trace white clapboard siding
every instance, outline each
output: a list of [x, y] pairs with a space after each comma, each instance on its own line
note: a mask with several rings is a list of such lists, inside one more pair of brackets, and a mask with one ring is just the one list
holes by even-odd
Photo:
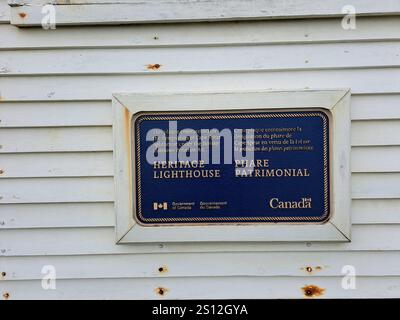
[[361, 252], [338, 252], [334, 254], [330, 252], [267, 252], [263, 254], [251, 252], [217, 253], [185, 253], [153, 254], [149, 255], [139, 254], [60, 256], [0, 257], [1, 271], [6, 273], [2, 280], [17, 280], [42, 279], [43, 275], [41, 271], [44, 265], [52, 265], [56, 267], [58, 280], [66, 279], [127, 278], [158, 278], [181, 277], [254, 276], [258, 277], [287, 276], [307, 277], [312, 280], [314, 276], [322, 277], [341, 276], [343, 265], [353, 265], [357, 271], [357, 276], [400, 276], [400, 252], [395, 251], [387, 252]]
[[64, 202], [100, 202], [113, 201], [114, 197], [114, 186], [112, 177], [85, 177], [73, 178], [32, 178], [22, 179], [18, 178], [8, 179], [0, 179], [0, 196], [1, 194], [0, 204], [5, 203], [41, 203]]
[[389, 119], [400, 119], [400, 94], [381, 95], [358, 95], [352, 97], [351, 106], [351, 116], [353, 120], [366, 120]]
[[[400, 56], [400, 20], [398, 16], [357, 17], [357, 29], [348, 31], [341, 27], [341, 18], [201, 23], [150, 24], [146, 25], [60, 27], [46, 31], [41, 28], [19, 28], [4, 23], [3, 8], [10, 9], [0, 0], [0, 171], [0, 274], [0, 292], [9, 294], [10, 299], [26, 298], [102, 298], [303, 298], [302, 286], [313, 284], [326, 290], [321, 297], [400, 297]], [[348, 243], [298, 242], [270, 243], [155, 243], [128, 245], [115, 245], [115, 229], [111, 96], [115, 92], [192, 91], [278, 89], [351, 88], [352, 144], [352, 241]], [[55, 265], [57, 272], [57, 290], [41, 290], [42, 269], [43, 265]], [[357, 290], [341, 290], [343, 265], [355, 265], [357, 274]], [[397, 6], [369, 0], [362, 2], [389, 11]], [[314, 9], [332, 12], [326, 2]], [[24, 6], [14, 9], [14, 16], [28, 8]], [[157, 293], [158, 286], [165, 289], [164, 297]], [[160, 64], [158, 69], [147, 69], [151, 65]], [[73, 19], [82, 19], [81, 10]]]
[[[342, 288], [343, 275], [336, 277], [274, 277], [221, 277], [205, 278], [201, 277], [181, 278], [166, 278], [162, 279], [152, 278], [128, 279], [96, 279], [74, 280], [57, 280], [57, 290], [43, 290], [41, 286], [41, 280], [16, 281], [0, 282], [0, 290], [9, 294], [9, 299], [85, 299], [89, 297], [95, 299], [209, 299], [211, 292], [214, 299], [259, 299], [296, 298], [301, 299], [305, 297], [303, 288], [309, 285], [314, 285], [321, 289], [322, 293], [318, 298], [366, 298], [370, 297], [383, 298], [388, 298], [400, 295], [400, 277], [357, 277], [357, 290], [346, 290]], [[163, 295], [158, 294], [159, 288], [163, 288]]]
[[400, 120], [378, 120], [374, 121], [353, 121], [351, 131], [352, 129], [352, 141], [351, 139], [352, 146], [363, 146], [386, 145], [400, 145]]
[[[111, 104], [110, 100], [102, 101], [85, 101], [45, 102], [2, 102], [0, 105], [0, 128], [15, 127], [44, 127], [67, 126], [103, 126], [112, 125]], [[358, 120], [399, 119], [400, 119], [400, 94], [378, 94], [376, 95], [367, 94], [363, 95], [353, 95], [351, 104], [352, 120]]]
[[72, 152], [68, 153], [58, 152], [56, 153], [16, 153], [2, 154], [0, 158], [0, 169], [4, 172], [0, 175], [0, 179], [7, 178], [40, 177], [71, 177], [78, 176], [82, 177], [93, 176], [113, 176], [113, 163], [112, 152]]
[[396, 224], [400, 223], [400, 199], [360, 199], [356, 200], [352, 200], [352, 222], [355, 224], [371, 224], [375, 223], [386, 224]]
[[[57, 6], [57, 25], [106, 24], [142, 23], [188, 22], [193, 21], [212, 21], [262, 19], [277, 19], [335, 17], [344, 17], [343, 8], [349, 4], [346, 0], [326, 0], [320, 4], [304, 0], [225, 0], [222, 6], [220, 0], [210, 0], [206, 1], [198, 0], [191, 1], [179, 0], [137, 1], [138, 0], [118, 1], [94, 0], [88, 1], [73, 2], [62, 1], [58, 3], [62, 4]], [[46, 0], [34, 0], [25, 5], [26, 1], [22, 0], [13, 0], [14, 6], [11, 12], [11, 23], [20, 26], [34, 26], [41, 25], [43, 17], [41, 9]], [[382, 0], [378, 3], [373, 0], [353, 0], [351, 6], [357, 9], [357, 15], [391, 15], [400, 13], [400, 3], [396, 0]]]
[[[90, 203], [73, 203], [55, 203], [1, 204], [0, 207], [1, 212], [0, 229], [44, 228], [88, 227], [115, 227], [114, 207], [112, 202]], [[352, 201], [352, 221], [354, 225], [359, 224], [400, 224], [400, 199], [360, 199]]]
[[400, 146], [376, 147], [366, 146], [368, 147], [353, 147], [351, 152], [352, 172], [400, 172]]
[[47, 33], [37, 28], [31, 28], [19, 29], [6, 24], [0, 26], [0, 48], [6, 49], [69, 48], [101, 48], [105, 47], [116, 48], [147, 47], [172, 46], [176, 47], [189, 46], [198, 46], [244, 44], [309, 43], [348, 42], [395, 40], [400, 39], [398, 31], [400, 27], [400, 20], [396, 17], [357, 17], [357, 29], [350, 31], [342, 28], [340, 18], [329, 19], [254, 21], [228, 22], [215, 24], [193, 23], [189, 24], [137, 25], [119, 26], [117, 32], [112, 28], [104, 26], [71, 28], [60, 27]]
[[1, 97], [3, 101], [66, 100], [109, 100], [114, 92], [150, 92], [159, 91], [163, 92], [180, 91], [264, 90], [268, 89], [275, 90], [344, 88], [351, 88], [352, 94], [381, 93], [400, 93], [400, 68], [371, 68], [373, 69], [292, 71], [266, 72], [262, 71], [254, 72], [236, 72], [214, 73], [161, 74], [156, 71], [142, 75], [112, 75], [70, 76], [0, 77]]
[[[7, 0], [0, 0], [0, 25], [3, 24], [9, 23], [10, 19], [10, 8], [7, 3]], [[1, 43], [0, 45], [1, 47]]]
[[0, 103], [0, 128], [5, 127], [39, 127], [72, 126], [103, 126], [112, 124], [111, 105], [111, 101], [83, 101], [79, 102], [38, 102], [30, 103], [24, 102]]
[[0, 204], [1, 215], [0, 222], [0, 229], [38, 228], [78, 227], [112, 227], [115, 225], [114, 206], [113, 202], [93, 202], [91, 203], [64, 203], [10, 204]]
[[73, 255], [83, 255], [88, 254], [93, 255], [131, 253], [160, 253], [183, 252], [233, 252], [237, 251], [250, 252], [267, 252], [271, 251], [278, 252], [302, 251], [306, 252], [323, 251], [335, 252], [340, 251], [400, 251], [400, 239], [398, 235], [400, 231], [400, 225], [396, 224], [352, 225], [352, 241], [347, 243], [301, 242], [284, 242], [280, 243], [268, 242], [264, 243], [260, 242], [206, 243], [157, 243], [126, 245], [115, 245], [115, 232], [113, 227], [63, 228], [21, 229], [3, 229], [0, 233], [0, 256]]
[[[225, 0], [225, 6], [221, 6], [218, 10], [224, 9], [228, 14], [233, 14], [237, 8], [230, 8], [235, 5], [242, 6], [254, 5], [250, 8], [246, 8], [251, 14], [262, 13], [261, 18], [267, 18], [267, 15], [275, 19], [279, 17], [278, 12], [284, 13], [284, 17], [288, 18], [291, 16], [297, 17], [302, 13], [307, 13], [307, 16], [315, 16], [318, 11], [321, 16], [342, 15], [341, 8], [347, 3], [343, 0], [326, 0], [324, 5], [317, 5], [304, 0], [294, 0], [296, 1], [285, 0]], [[183, 7], [181, 14], [185, 14], [187, 9], [200, 9], [207, 13], [208, 6], [215, 6], [220, 1], [216, 0], [210, 0], [208, 5], [204, 5], [201, 0], [192, 0], [190, 4], [185, 0], [84, 0], [74, 0], [72, 4], [70, 0], [55, 0], [55, 5], [78, 5], [113, 4], [117, 6], [121, 4], [131, 4], [138, 8], [149, 6], [154, 9], [156, 4], [161, 6], [156, 10], [162, 10], [170, 6], [176, 10], [181, 6]], [[359, 6], [359, 13], [362, 14], [374, 15], [386, 13], [396, 14], [399, 4], [394, 0], [381, 0], [384, 6], [380, 6], [371, 0], [356, 0], [352, 3]], [[50, 0], [7, 0], [11, 5], [16, 7], [25, 5], [40, 6], [47, 4]], [[263, 10], [266, 5], [272, 6], [267, 10]], [[179, 16], [179, 11], [174, 13]], [[218, 17], [220, 21], [224, 17]], [[285, 7], [290, 4], [290, 8]], [[200, 14], [194, 12], [191, 14]], [[192, 18], [189, 20], [196, 20]]]
[[352, 190], [352, 199], [364, 199], [395, 198], [400, 198], [400, 172], [395, 173], [353, 173], [351, 186]]
[[257, 45], [235, 46], [228, 50], [223, 46], [207, 47], [159, 48], [155, 52], [154, 48], [132, 49], [80, 49], [17, 51], [0, 51], [0, 75], [15, 75], [90, 74], [135, 74], [154, 73], [152, 65], [159, 64], [158, 73], [222, 72], [243, 71], [296, 70], [327, 69], [400, 66], [400, 41], [398, 42], [341, 43], [327, 44]]
[[1, 143], [0, 153], [38, 152], [47, 152], [51, 151], [55, 152], [68, 151], [112, 151], [112, 127], [63, 127], [61, 128], [14, 128], [0, 129], [0, 145]]

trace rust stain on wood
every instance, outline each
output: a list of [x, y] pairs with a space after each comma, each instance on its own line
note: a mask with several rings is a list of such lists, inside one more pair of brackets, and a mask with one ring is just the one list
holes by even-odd
[[312, 274], [315, 271], [321, 271], [323, 269], [322, 266], [318, 266], [314, 267], [310, 266], [305, 266], [307, 267], [302, 267], [301, 270], [303, 270], [307, 272], [308, 274]]
[[[130, 135], [130, 123], [131, 119], [129, 110], [127, 109], [129, 108], [124, 107], [124, 120], [125, 138], [126, 138], [125, 140], [129, 145]], [[130, 145], [129, 146], [130, 148]]]
[[[131, 143], [131, 139], [132, 119], [131, 114], [127, 107], [124, 106], [124, 136], [125, 134], [124, 141], [126, 146], [126, 150], [128, 150], [128, 163], [132, 163], [131, 154], [132, 150], [130, 149], [132, 148]], [[132, 195], [133, 193], [132, 179], [129, 179], [129, 191], [130, 189], [129, 195], [130, 199], [130, 203], [133, 203]], [[130, 177], [132, 173], [131, 171], [131, 167], [129, 164], [128, 169], [128, 174]]]
[[3, 293], [3, 298], [4, 300], [8, 300], [10, 298], [10, 294], [8, 292], [4, 292], [6, 293]]
[[323, 296], [325, 292], [325, 288], [321, 288], [315, 285], [307, 285], [301, 288], [305, 297], [310, 298]]
[[27, 15], [27, 14], [23, 12], [18, 13], [18, 14], [23, 20]]
[[157, 63], [158, 64], [148, 64], [147, 67], [148, 70], [156, 70], [160, 69], [161, 65]]

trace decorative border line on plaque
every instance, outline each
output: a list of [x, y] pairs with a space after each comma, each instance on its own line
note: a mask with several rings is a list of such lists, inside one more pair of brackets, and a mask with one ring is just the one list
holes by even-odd
[[[186, 116], [180, 116], [171, 114], [157, 115], [144, 115], [137, 119], [136, 131], [136, 168], [135, 172], [136, 180], [136, 186], [137, 215], [140, 221], [146, 223], [170, 223], [189, 224], [194, 222], [211, 223], [221, 222], [226, 223], [232, 223], [271, 222], [299, 223], [304, 221], [313, 222], [324, 222], [327, 218], [329, 214], [329, 164], [328, 125], [327, 116], [323, 111], [313, 112], [304, 111], [292, 112], [277, 111], [266, 113], [253, 113], [223, 114], [213, 114], [205, 115], [197, 114]], [[142, 214], [141, 189], [141, 180], [140, 169], [141, 165], [140, 154], [140, 122], [147, 120], [200, 120], [239, 119], [265, 118], [282, 118], [297, 117], [320, 117], [323, 122], [323, 148], [324, 176], [324, 214], [319, 217], [296, 217], [290, 216], [268, 217], [204, 217], [158, 218], [144, 218]]]

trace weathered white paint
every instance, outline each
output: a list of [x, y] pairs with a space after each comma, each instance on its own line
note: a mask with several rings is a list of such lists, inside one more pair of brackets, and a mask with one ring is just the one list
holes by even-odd
[[400, 118], [400, 109], [399, 107], [400, 95], [396, 94], [389, 95], [360, 95], [352, 97], [352, 120], [366, 120], [389, 119], [396, 119]]
[[[3, 102], [0, 109], [0, 128], [15, 127], [40, 127], [103, 126], [111, 126], [112, 122], [111, 105], [109, 100], [99, 101], [84, 101], [46, 102], [35, 101], [33, 102]], [[396, 119], [400, 118], [400, 109], [398, 106], [400, 95], [396, 94], [384, 95], [367, 95], [353, 95], [352, 98], [351, 116], [352, 120], [373, 120]], [[28, 112], [31, 117], [24, 117]], [[375, 107], [379, 104], [379, 108]]]
[[[219, 253], [185, 253], [153, 254], [149, 255], [141, 254], [131, 255], [127, 254], [111, 255], [57, 256], [44, 257], [40, 256], [0, 258], [5, 264], [5, 270], [9, 275], [7, 280], [22, 280], [41, 279], [40, 269], [42, 265], [48, 264], [59, 266], [57, 275], [58, 279], [126, 278], [192, 277], [243, 276], [269, 277], [280, 276], [307, 277], [311, 279], [315, 276], [322, 277], [341, 276], [341, 267], [347, 263], [356, 266], [360, 276], [373, 276], [378, 274], [382, 276], [397, 276], [400, 265], [400, 253], [395, 251], [389, 252], [338, 252], [334, 254], [327, 252], [268, 252], [263, 254], [251, 252]], [[386, 267], [382, 269], [382, 262]], [[311, 266], [311, 270], [306, 269]]]
[[45, 228], [80, 227], [111, 227], [115, 225], [115, 216], [113, 203], [111, 202], [104, 202], [52, 203], [45, 203], [9, 204], [1, 204], [2, 211], [0, 229]]
[[[112, 123], [111, 108], [109, 101], [101, 101], [75, 102], [68, 101], [64, 102], [38, 102], [30, 103], [26, 102], [2, 103], [0, 110], [0, 128], [9, 127], [52, 127], [91, 126], [111, 126]], [[26, 114], [31, 114], [27, 118]]]
[[111, 127], [63, 127], [59, 128], [18, 128], [0, 129], [0, 135], [3, 141], [0, 153], [36, 152], [45, 152], [50, 151], [54, 152], [67, 151], [112, 151], [112, 146]]
[[41, 203], [64, 202], [89, 202], [114, 201], [113, 181], [112, 177], [87, 177], [77, 178], [69, 177], [67, 178], [35, 178], [23, 179], [19, 178], [7, 179], [0, 179], [0, 193], [2, 197], [0, 200], [0, 204], [6, 203]]
[[339, 18], [326, 19], [283, 20], [234, 22], [226, 22], [215, 24], [194, 23], [186, 24], [136, 25], [118, 26], [118, 32], [113, 28], [105, 26], [71, 28], [59, 27], [49, 32], [45, 32], [37, 28], [24, 29], [22, 33], [18, 28], [5, 24], [0, 26], [2, 34], [0, 41], [0, 48], [19, 49], [86, 48], [106, 48], [111, 46], [115, 48], [160, 47], [212, 46], [217, 45], [276, 44], [307, 43], [358, 42], [392, 40], [400, 40], [399, 30], [400, 24], [398, 17], [377, 17], [357, 17], [357, 28], [350, 31], [343, 29]]
[[[7, 51], [0, 52], [0, 65], [2, 69], [0, 75], [21, 75], [86, 74], [147, 74], [155, 72], [148, 66], [155, 63], [162, 65], [156, 73], [191, 73], [269, 71], [358, 68], [365, 67], [388, 67], [400, 65], [400, 41], [384, 43], [380, 42], [358, 43], [310, 44], [293, 44], [290, 51], [285, 51], [286, 45], [256, 45], [236, 46], [227, 51], [224, 46], [180, 48], [160, 48], [156, 51], [152, 48], [118, 49], [111, 50], [103, 49], [77, 49], [53, 50], [17, 51], [11, 56]], [[281, 55], [278, 62], [274, 59], [277, 55]], [[244, 57], [251, 57], [251, 59], [244, 59]]]
[[0, 0], [0, 25], [3, 24], [9, 23], [10, 19], [10, 8], [8, 5], [6, 0]]
[[352, 147], [352, 172], [400, 172], [400, 150], [399, 146], [387, 146], [377, 147], [366, 146], [362, 147]]
[[398, 145], [400, 142], [400, 128], [399, 124], [397, 120], [372, 120], [368, 121], [352, 121], [352, 146], [363, 146], [386, 145]]
[[282, 251], [286, 252], [299, 251], [304, 252], [327, 251], [331, 252], [344, 251], [400, 251], [400, 239], [396, 236], [400, 231], [400, 225], [396, 224], [368, 224], [352, 226], [352, 242], [348, 243], [299, 242], [293, 243], [288, 242], [276, 243], [266, 242], [244, 243], [246, 242], [223, 243], [160, 243], [125, 245], [115, 245], [115, 234], [114, 227], [61, 228], [3, 229], [0, 233], [0, 250], [1, 256], [26, 256], [49, 255], [81, 255], [85, 254], [94, 255], [129, 253], [133, 254], [137, 253], [202, 252], [259, 252]]
[[112, 152], [61, 152], [47, 153], [14, 153], [2, 154], [0, 160], [0, 166], [3, 171], [0, 179], [10, 178], [37, 177], [66, 177], [109, 176], [113, 176], [113, 171]]
[[[294, 90], [312, 88], [326, 89], [331, 88], [351, 88], [352, 95], [365, 94], [391, 94], [400, 92], [400, 71], [398, 67], [363, 69], [291, 71], [270, 72], [266, 71], [249, 72], [197, 73], [161, 74], [156, 71], [142, 75], [91, 75], [85, 76], [70, 75], [26, 77], [16, 76], [0, 77], [1, 98], [5, 101], [31, 101], [35, 100], [46, 101], [75, 100], [106, 100], [115, 92], [170, 92], [172, 82], [176, 91], [220, 91], [228, 89], [235, 90], [263, 90], [267, 89], [284, 90]], [[159, 61], [149, 61], [149, 63], [159, 63]], [[285, 47], [289, 52], [291, 47]], [[19, 90], [22, 86], [26, 90]]]
[[[36, 280], [5, 282], [3, 289], [7, 292], [11, 292], [9, 299], [87, 299], [88, 295], [95, 299], [149, 299], [180, 299], [184, 297], [188, 299], [207, 299], [210, 295], [210, 283], [212, 283], [212, 296], [216, 299], [264, 299], [280, 297], [282, 298], [299, 299], [305, 298], [302, 288], [313, 283], [324, 290], [323, 298], [368, 298], [372, 296], [379, 298], [389, 298], [400, 295], [400, 279], [396, 276], [368, 277], [358, 277], [357, 290], [343, 290], [341, 286], [342, 277], [293, 277], [241, 277], [218, 277], [208, 278], [207, 282], [201, 277], [169, 278], [148, 278], [93, 279], [61, 280], [57, 281], [57, 290], [41, 290], [41, 280]], [[162, 297], [156, 292], [159, 287], [166, 288], [165, 293]]]
[[[262, 19], [279, 19], [302, 18], [332, 17], [343, 16], [342, 8], [348, 4], [348, 0], [327, 0], [323, 2], [302, 0], [225, 0], [222, 4], [219, 0], [199, 1], [169, 0], [148, 0], [144, 1], [130, 0], [117, 1], [107, 0], [83, 0], [74, 2], [58, 1], [57, 12], [57, 23], [61, 25], [88, 24], [154, 23], [200, 21], [212, 21]], [[30, 1], [20, 0], [11, 0], [14, 6], [11, 13], [11, 23], [17, 25], [40, 25], [42, 20], [41, 7], [48, 1], [44, 0], [34, 0]], [[379, 3], [373, 0], [353, 0], [351, 5], [355, 7], [358, 15], [387, 15], [400, 13], [400, 3], [396, 0], [381, 0]], [[24, 5], [27, 1], [30, 5]], [[21, 17], [21, 13], [26, 14]]]
[[[400, 207], [400, 139], [400, 62], [395, 58], [398, 46], [400, 21], [398, 16], [358, 17], [356, 30], [346, 31], [340, 27], [340, 18], [206, 23], [58, 28], [49, 32], [38, 28], [18, 28], [8, 24], [8, 7], [0, 0], [0, 70], [0, 169], [4, 170], [0, 178], [0, 213], [0, 271], [7, 274], [0, 282], [0, 292], [10, 292], [10, 298], [158, 298], [154, 288], [162, 286], [168, 289], [166, 298], [177, 298], [216, 297], [233, 298], [303, 298], [301, 288], [308, 283], [327, 289], [322, 297], [399, 297]], [[249, 90], [351, 88], [352, 136], [352, 243], [208, 243], [115, 245], [115, 220], [112, 170], [111, 95], [116, 92]], [[55, 264], [60, 279], [55, 292], [40, 290], [40, 271], [43, 264]], [[356, 291], [340, 289], [341, 267], [346, 264], [354, 265], [359, 275]], [[154, 71], [140, 70], [143, 66], [133, 60], [125, 71], [113, 56], [114, 48], [123, 60], [123, 52], [129, 53], [144, 65], [159, 63], [163, 67]], [[310, 49], [330, 55], [326, 48], [330, 48], [344, 58], [320, 60]], [[353, 58], [354, 65], [348, 64], [344, 50], [351, 56], [359, 49], [360, 59]], [[270, 48], [276, 55], [260, 64], [254, 58], [267, 56]], [[393, 8], [386, 2], [373, 2], [388, 12]], [[17, 75], [4, 73], [5, 62]], [[177, 62], [169, 56], [169, 51], [182, 58]], [[94, 64], [88, 57], [107, 59]], [[308, 265], [314, 269], [310, 275], [304, 270]], [[136, 50], [150, 55], [144, 60]], [[53, 68], [44, 69], [46, 58]], [[167, 267], [167, 272], [159, 273], [160, 266]], [[200, 51], [211, 58], [203, 60]], [[297, 59], [300, 52], [304, 61]], [[192, 52], [198, 59], [191, 59]], [[78, 69], [72, 62], [80, 64]]]
[[400, 223], [400, 199], [362, 199], [358, 200], [352, 200], [352, 207], [353, 223], [362, 224], [395, 224]]

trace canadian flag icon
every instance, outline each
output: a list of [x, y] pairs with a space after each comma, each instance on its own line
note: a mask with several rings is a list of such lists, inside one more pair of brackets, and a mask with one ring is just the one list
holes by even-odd
[[153, 205], [153, 210], [166, 210], [168, 209], [168, 205], [167, 202], [159, 203], [158, 202], [154, 202]]

